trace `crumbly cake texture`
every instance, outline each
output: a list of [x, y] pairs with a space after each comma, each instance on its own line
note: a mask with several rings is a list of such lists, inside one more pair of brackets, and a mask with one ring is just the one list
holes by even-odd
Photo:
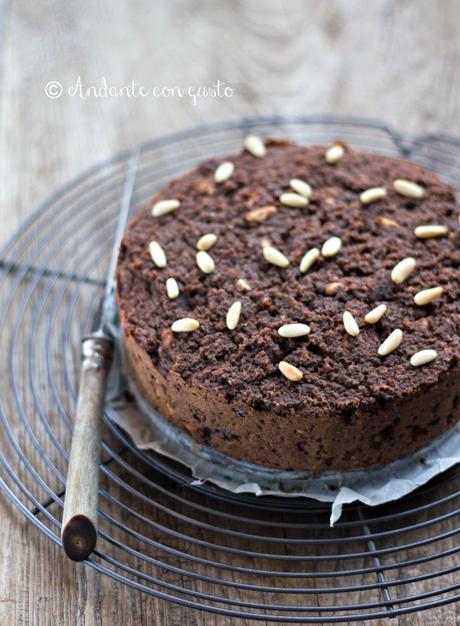
[[[449, 428], [460, 418], [459, 213], [452, 188], [431, 172], [413, 164], [346, 148], [341, 159], [328, 164], [325, 146], [304, 147], [285, 141], [267, 140], [265, 156], [258, 158], [245, 149], [225, 160], [210, 159], [163, 189], [130, 225], [121, 246], [117, 278], [118, 298], [129, 368], [143, 396], [173, 424], [189, 433], [192, 438], [231, 456], [271, 468], [324, 470], [363, 467], [390, 461], [418, 449]], [[331, 237], [339, 237], [343, 246], [331, 257], [320, 255], [307, 272], [302, 273], [298, 267], [307, 250], [319, 248]], [[280, 202], [282, 193], [294, 193], [288, 181], [295, 178], [308, 182], [312, 189], [307, 206], [291, 207]], [[209, 252], [216, 266], [207, 274], [196, 265], [197, 240], [209, 232], [218, 236]], [[391, 280], [392, 269], [407, 256], [415, 259], [416, 267], [400, 285]], [[395, 178], [415, 182], [425, 191], [422, 198], [409, 198], [394, 189]], [[378, 354], [379, 345], [397, 328], [404, 334], [400, 345], [385, 357]], [[292, 339], [280, 336], [277, 329], [291, 323], [307, 324], [312, 332]], [[281, 269], [267, 261], [262, 249], [268, 243], [288, 258], [289, 266]], [[443, 236], [421, 239], [413, 233], [419, 225], [442, 225], [449, 229]], [[424, 306], [415, 305], [414, 296], [423, 289], [441, 286], [443, 294]], [[168, 199], [177, 199], [181, 206], [169, 213], [153, 218], [151, 206]], [[413, 354], [424, 349], [436, 350], [437, 359], [420, 367], [410, 365]], [[172, 332], [173, 322], [184, 317], [199, 321], [199, 327], [191, 332]], [[166, 267], [157, 268], [149, 251], [150, 241], [158, 242], [166, 257]], [[236, 329], [228, 330], [226, 322], [227, 311], [236, 300], [242, 304]], [[224, 160], [234, 164], [229, 179], [216, 183], [215, 171]], [[388, 308], [374, 325], [363, 321], [367, 313], [382, 303]], [[362, 191], [383, 186], [387, 194], [364, 204]], [[344, 327], [343, 312], [349, 311], [360, 328], [354, 337]], [[284, 361], [301, 372], [301, 380], [290, 380], [278, 367]], [[247, 220], [249, 211], [270, 206], [264, 221]], [[176, 298], [167, 297], [166, 280], [174, 277], [180, 292]]]

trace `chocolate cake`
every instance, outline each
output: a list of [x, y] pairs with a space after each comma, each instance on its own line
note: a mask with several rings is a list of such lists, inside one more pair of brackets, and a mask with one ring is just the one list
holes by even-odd
[[129, 369], [142, 396], [173, 424], [197, 441], [235, 458], [272, 468], [316, 471], [364, 467], [388, 462], [417, 450], [454, 425], [460, 417], [459, 212], [452, 188], [430, 171], [410, 163], [356, 151], [343, 144], [307, 147], [284, 141], [248, 137], [241, 152], [224, 159], [209, 159], [159, 192], [131, 223], [121, 246], [117, 278], [119, 306]]

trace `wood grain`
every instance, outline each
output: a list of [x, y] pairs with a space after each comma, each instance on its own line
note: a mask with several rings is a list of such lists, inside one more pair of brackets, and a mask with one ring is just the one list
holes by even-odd
[[[370, 4], [357, 0], [236, 0], [229, 2], [198, 0], [93, 2], [4, 0], [1, 7], [0, 125], [0, 241], [4, 241], [51, 191], [90, 165], [140, 141], [195, 124], [257, 114], [335, 112], [383, 119], [403, 132], [416, 133], [442, 130], [459, 134], [460, 45], [459, 40], [460, 3], [454, 0], [436, 3], [425, 0], [376, 0]], [[0, 498], [0, 532], [3, 539], [0, 563], [0, 624], [53, 626], [57, 623], [80, 626], [157, 624], [168, 626], [184, 625], [222, 626], [230, 620], [170, 605], [122, 586], [64, 558], [60, 549], [33, 527], [4, 498]], [[209, 86], [220, 80], [236, 90], [232, 98], [200, 99], [195, 107], [189, 98], [79, 98], [66, 95], [51, 101], [43, 92], [48, 81], [60, 81], [65, 90], [75, 84], [79, 75], [85, 85], [100, 85], [103, 76], [112, 85], [126, 85], [133, 80], [145, 86]], [[438, 624], [452, 626], [459, 623], [458, 607], [452, 605], [394, 620], [399, 626]], [[445, 585], [458, 582], [454, 574], [444, 577]], [[250, 624], [240, 619], [238, 626]]]

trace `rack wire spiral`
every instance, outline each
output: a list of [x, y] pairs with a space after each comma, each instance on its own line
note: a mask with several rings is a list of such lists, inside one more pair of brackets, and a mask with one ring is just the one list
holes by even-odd
[[[460, 568], [458, 553], [460, 470], [454, 468], [399, 502], [372, 509], [359, 505], [346, 507], [341, 523], [329, 528], [329, 507], [318, 502], [231, 494], [211, 485], [194, 485], [187, 469], [157, 455], [140, 451], [112, 421], [115, 408], [105, 407], [98, 548], [86, 565], [140, 591], [178, 603], [228, 616], [291, 623], [333, 623], [391, 617], [460, 600], [460, 583], [449, 583]], [[5, 435], [0, 457], [0, 488], [16, 507], [53, 542], [59, 543], [65, 480], [78, 385], [80, 339], [90, 330], [100, 305], [122, 191], [132, 150], [93, 168], [52, 195], [20, 229], [2, 251], [0, 262], [0, 365], [2, 373], [0, 423]], [[444, 179], [460, 189], [460, 142], [447, 136], [429, 136], [410, 142], [381, 123], [324, 116], [301, 118], [260, 118], [199, 128], [142, 144], [132, 203], [133, 213], [173, 176], [186, 171], [203, 158], [228, 154], [239, 149], [249, 131], [266, 136], [287, 136], [303, 143], [328, 143], [339, 138], [359, 148], [390, 156], [408, 158], [440, 172]]]

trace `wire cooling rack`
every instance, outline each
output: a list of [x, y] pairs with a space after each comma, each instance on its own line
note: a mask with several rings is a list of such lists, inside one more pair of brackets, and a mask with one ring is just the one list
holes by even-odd
[[[460, 470], [454, 468], [401, 501], [373, 509], [351, 504], [335, 528], [329, 528], [329, 507], [316, 502], [230, 494], [210, 485], [196, 486], [186, 469], [162, 457], [136, 449], [128, 437], [113, 424], [114, 407], [107, 406], [104, 421], [98, 548], [86, 565], [153, 596], [227, 616], [291, 623], [333, 623], [389, 617], [435, 607], [460, 599], [459, 516]], [[133, 149], [95, 167], [53, 194], [30, 218], [3, 249], [0, 264], [0, 365], [1, 369], [0, 422], [4, 435], [0, 458], [0, 487], [13, 504], [49, 539], [59, 544], [65, 481], [78, 383], [80, 340], [90, 330], [100, 305], [122, 191]], [[447, 181], [460, 188], [460, 142], [446, 136], [429, 136], [410, 142], [382, 124], [345, 118], [312, 117], [291, 119], [263, 118], [200, 128], [142, 144], [131, 206], [133, 213], [170, 178], [189, 169], [201, 159], [237, 151], [248, 133], [288, 137], [304, 143], [328, 143], [339, 138], [354, 146], [390, 156], [409, 158], [440, 172]]]

